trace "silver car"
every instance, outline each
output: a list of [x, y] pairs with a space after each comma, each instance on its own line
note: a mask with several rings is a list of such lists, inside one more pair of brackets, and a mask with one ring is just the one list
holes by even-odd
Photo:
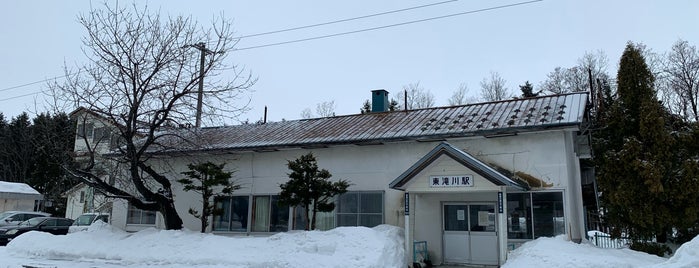
[[6, 226], [17, 225], [22, 222], [36, 217], [45, 217], [52, 216], [48, 213], [40, 212], [16, 211], [8, 211], [0, 213], [0, 226]]

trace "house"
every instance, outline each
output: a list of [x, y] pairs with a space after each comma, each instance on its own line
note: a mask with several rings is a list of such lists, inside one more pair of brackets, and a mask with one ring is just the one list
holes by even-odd
[[39, 204], [39, 201], [43, 200], [43, 195], [30, 186], [24, 183], [10, 182], [0, 181], [0, 212], [9, 211], [35, 211]]
[[[224, 213], [213, 217], [208, 231], [224, 235], [263, 235], [300, 228], [303, 218], [298, 209], [279, 206], [276, 202], [280, 184], [288, 180], [287, 162], [309, 152], [316, 156], [319, 166], [330, 171], [335, 179], [347, 179], [351, 184], [349, 192], [336, 198], [336, 210], [320, 215], [317, 224], [321, 230], [344, 226], [372, 226], [387, 224], [404, 227], [408, 260], [413, 261], [413, 241], [425, 241], [433, 264], [501, 265], [505, 262], [508, 251], [527, 241], [543, 236], [565, 235], [573, 241], [580, 241], [585, 235], [585, 216], [581, 190], [586, 158], [590, 157], [587, 123], [587, 93], [575, 93], [446, 107], [388, 112], [388, 91], [375, 89], [372, 93], [372, 113], [222, 127], [178, 129], [176, 137], [185, 137], [187, 142], [177, 139], [159, 141], [163, 147], [152, 151], [151, 165], [158, 168], [174, 181], [181, 177], [188, 164], [198, 162], [226, 163], [242, 188], [229, 197], [215, 198], [215, 204]], [[127, 230], [138, 230], [148, 226], [163, 227], [161, 215], [135, 210], [124, 201], [115, 199], [112, 209], [112, 224]], [[199, 221], [187, 213], [190, 207], [196, 208], [201, 202], [197, 194], [175, 187], [175, 204], [186, 228], [199, 230]]]
[[[81, 107], [70, 113], [70, 118], [76, 122], [76, 131], [74, 149], [73, 150], [76, 162], [87, 162], [92, 152], [97, 157], [99, 165], [96, 166], [96, 172], [106, 181], [113, 184], [116, 177], [112, 173], [114, 168], [109, 166], [107, 161], [99, 160], [101, 155], [118, 146], [119, 135], [116, 134], [117, 132], [116, 124], [84, 107]], [[67, 200], [65, 218], [75, 219], [84, 213], [92, 212], [111, 213], [112, 199], [107, 197], [92, 187], [86, 184], [81, 182], [62, 194]]]

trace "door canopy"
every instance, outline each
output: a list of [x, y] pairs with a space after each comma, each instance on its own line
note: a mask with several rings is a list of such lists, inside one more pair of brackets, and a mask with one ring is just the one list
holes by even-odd
[[512, 187], [522, 190], [526, 190], [529, 188], [527, 185], [512, 179], [502, 174], [492, 167], [469, 154], [457, 148], [446, 142], [442, 142], [419, 160], [397, 178], [390, 183], [390, 188], [405, 191], [407, 183], [410, 181], [422, 171], [441, 156], [446, 155], [496, 185]]

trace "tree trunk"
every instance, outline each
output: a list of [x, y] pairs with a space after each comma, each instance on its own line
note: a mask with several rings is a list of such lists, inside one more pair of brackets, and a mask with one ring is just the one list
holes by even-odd
[[[202, 210], [200, 215], [201, 229], [201, 233], [205, 233], [208, 225], [208, 219], [209, 215], [212, 210], [210, 206], [209, 200], [211, 195], [205, 188], [202, 192], [202, 201], [203, 199], [202, 206]], [[204, 184], [204, 182], [201, 183]]]
[[183, 222], [176, 210], [174, 205], [174, 201], [171, 200], [164, 204], [161, 204], [160, 209], [161, 214], [163, 215], [165, 227], [166, 230], [179, 230], [183, 228]]
[[201, 213], [200, 215], [201, 229], [201, 233], [205, 233], [208, 225], [208, 215], [209, 217], [208, 210], [209, 210], [208, 205], [207, 207], [208, 202], [204, 202], [203, 208]]
[[667, 231], [663, 229], [663, 230], [658, 232], [656, 235], [656, 241], [659, 243], [667, 243], [668, 238], [667, 234], [669, 233]]
[[310, 230], [310, 226], [309, 209], [309, 205], [305, 205], [304, 207], [305, 209], [305, 213], [306, 223], [305, 230], [308, 231]]
[[311, 230], [315, 230], [316, 228], [316, 223], [317, 205], [317, 200], [314, 200], [313, 209], [312, 211], [313, 213], [311, 225]]

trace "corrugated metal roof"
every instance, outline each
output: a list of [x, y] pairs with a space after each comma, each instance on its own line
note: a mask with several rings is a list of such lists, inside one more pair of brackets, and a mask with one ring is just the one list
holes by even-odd
[[337, 144], [368, 144], [404, 140], [426, 140], [483, 135], [524, 132], [558, 127], [575, 126], [583, 122], [587, 100], [587, 92], [575, 93], [456, 106], [431, 108], [415, 110], [373, 113], [310, 119], [198, 129], [182, 129], [193, 143], [174, 142], [166, 151], [233, 150], [269, 150], [288, 147], [319, 147]]

